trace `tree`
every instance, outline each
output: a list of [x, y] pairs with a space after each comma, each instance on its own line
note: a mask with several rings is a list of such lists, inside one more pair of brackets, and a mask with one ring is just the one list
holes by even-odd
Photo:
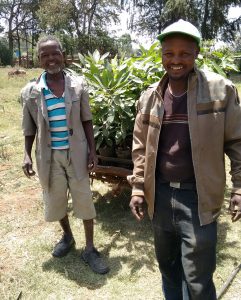
[[41, 5], [36, 13], [38, 18], [40, 27], [44, 32], [49, 32], [47, 33], [52, 34], [58, 31], [62, 32], [65, 31], [71, 32], [74, 28], [70, 26], [71, 20], [72, 7], [71, 6], [70, 1], [60, 0], [52, 0], [51, 2], [48, 0], [42, 0]]
[[[108, 25], [112, 22], [118, 22], [118, 13], [120, 8], [118, 0], [83, 0], [79, 1], [73, 0], [52, 0], [50, 3], [49, 0], [43, 0], [40, 8], [38, 12], [38, 16], [40, 21], [40, 26], [45, 29], [46, 32], [57, 34], [59, 35], [63, 43], [68, 40], [72, 46], [72, 48], [68, 46], [68, 51], [73, 54], [75, 46], [80, 52], [85, 53], [89, 50], [94, 51], [98, 45], [101, 53], [106, 51], [101, 49], [104, 47], [111, 52], [116, 51], [114, 49], [113, 40], [106, 34]], [[66, 38], [65, 34], [69, 34], [69, 38]], [[76, 41], [76, 35], [77, 37], [77, 44]]]
[[33, 16], [31, 9], [35, 6], [38, 1], [22, 0], [2, 0], [0, 4], [0, 19], [4, 21], [7, 26], [6, 32], [8, 39], [8, 45], [11, 56], [11, 62], [13, 58], [14, 42], [16, 40], [20, 56], [19, 58], [21, 62], [20, 42], [22, 33], [23, 33], [23, 29], [27, 30], [26, 25], [31, 23]]
[[170, 0], [136, 0], [128, 1], [122, 0], [122, 5], [131, 13], [130, 28], [136, 29], [140, 32], [146, 32], [154, 37], [164, 29], [169, 24], [181, 18], [189, 21], [198, 27], [201, 32], [203, 39], [213, 39], [219, 36], [221, 36], [223, 40], [232, 40], [236, 31], [240, 29], [240, 24], [241, 18], [233, 20], [228, 20], [228, 12], [230, 7], [235, 6], [241, 6], [240, 0], [174, 0], [176, 1]]
[[118, 51], [120, 55], [131, 56], [133, 54], [132, 41], [130, 34], [123, 34], [123, 35], [118, 38], [117, 38], [116, 42], [118, 47]]
[[89, 49], [92, 50], [94, 45], [106, 46], [112, 53], [116, 46], [106, 33], [108, 24], [118, 21], [118, 13], [120, 9], [119, 0], [51, 0], [0, 0], [0, 20], [6, 24], [6, 31], [9, 47], [12, 59], [15, 46], [18, 50], [19, 58], [19, 63], [21, 63], [21, 50], [24, 49], [27, 54], [27, 61], [30, 54], [33, 50], [40, 34], [44, 32], [48, 34], [56, 34], [66, 44], [68, 52], [73, 56], [74, 51], [84, 50], [85, 54]]
[[227, 0], [217, 1], [205, 0], [200, 3], [202, 10], [202, 15], [201, 32], [204, 39], [212, 39], [216, 37], [219, 33], [224, 40], [228, 40], [229, 41], [234, 39], [235, 35], [235, 31], [239, 30], [240, 25], [241, 17], [235, 20], [228, 20], [228, 12], [230, 7], [235, 6], [241, 6], [240, 1]]
[[120, 11], [120, 7], [117, 0], [83, 0], [79, 1], [73, 0], [59, 0], [61, 1], [53, 0], [51, 2], [48, 0], [43, 0], [40, 8], [38, 14], [39, 19], [42, 27], [49, 31], [55, 32], [61, 30], [65, 30], [75, 32], [79, 38], [83, 35], [91, 35], [96, 28], [105, 30], [111, 22], [118, 22], [118, 12]]

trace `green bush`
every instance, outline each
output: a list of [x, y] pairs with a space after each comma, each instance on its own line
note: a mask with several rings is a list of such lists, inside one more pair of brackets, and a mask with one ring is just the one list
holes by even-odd
[[223, 48], [218, 50], [214, 50], [214, 42], [212, 41], [205, 41], [203, 46], [198, 57], [197, 62], [198, 67], [202, 69], [207, 69], [214, 72], [226, 77], [228, 76], [230, 72], [237, 72], [239, 71], [238, 67], [235, 62], [235, 55], [227, 48]]

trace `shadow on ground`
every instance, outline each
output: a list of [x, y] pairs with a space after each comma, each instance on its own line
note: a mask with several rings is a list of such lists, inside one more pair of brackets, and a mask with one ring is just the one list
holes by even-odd
[[[91, 290], [94, 290], [102, 287], [106, 283], [108, 276], [114, 276], [118, 270], [117, 268], [110, 273], [105, 275], [101, 275], [93, 273], [87, 265], [82, 261], [81, 256], [81, 250], [72, 250], [66, 257], [58, 259], [59, 258], [51, 258], [43, 263], [42, 268], [44, 272], [52, 271], [56, 272], [65, 277], [69, 280], [74, 281], [81, 287], [85, 287]], [[116, 261], [107, 260], [109, 264], [117, 264]]]
[[[102, 232], [106, 233], [106, 244], [104, 244], [101, 251], [103, 255], [107, 260], [111, 270], [108, 274], [104, 275], [94, 274], [89, 267], [84, 264], [80, 257], [81, 255], [80, 250], [74, 250], [65, 257], [60, 259], [51, 258], [42, 264], [43, 271], [54, 271], [59, 273], [69, 279], [75, 281], [78, 285], [92, 290], [97, 289], [106, 284], [107, 279], [116, 276], [122, 268], [123, 263], [130, 271], [129, 277], [135, 275], [144, 266], [153, 272], [155, 267], [155, 259], [151, 223], [147, 215], [142, 222], [137, 222], [132, 215], [129, 208], [130, 193], [130, 189], [123, 188], [118, 196], [114, 196], [112, 192], [108, 192], [102, 196], [98, 191], [94, 191], [93, 196], [97, 213], [97, 222], [98, 226]], [[110, 256], [111, 250], [115, 254]]]
[[[105, 250], [107, 254], [113, 247], [121, 252], [125, 252], [126, 256], [121, 258], [131, 269], [131, 273], [136, 273], [144, 264], [148, 269], [153, 270], [155, 259], [153, 244], [153, 237], [152, 233], [151, 222], [146, 212], [145, 218], [140, 223], [135, 219], [131, 213], [129, 206], [130, 196], [130, 189], [123, 189], [121, 193], [116, 197], [110, 192], [102, 196], [96, 192], [95, 197], [96, 201], [95, 204], [97, 212], [99, 212], [97, 220], [100, 225], [101, 223], [101, 230], [107, 233], [108, 236], [112, 236], [114, 237], [111, 243], [107, 246]], [[117, 243], [117, 241], [125, 241], [123, 242]], [[133, 255], [134, 252], [137, 255]]]

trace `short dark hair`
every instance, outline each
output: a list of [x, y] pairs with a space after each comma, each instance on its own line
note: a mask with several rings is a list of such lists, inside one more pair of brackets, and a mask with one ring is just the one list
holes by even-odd
[[48, 41], [52, 41], [57, 43], [59, 48], [61, 51], [62, 52], [63, 52], [63, 48], [61, 43], [57, 37], [50, 35], [46, 35], [48, 36], [44, 36], [39, 39], [37, 43], [36, 50], [37, 50], [37, 54], [39, 54], [39, 51], [42, 44], [48, 42]]

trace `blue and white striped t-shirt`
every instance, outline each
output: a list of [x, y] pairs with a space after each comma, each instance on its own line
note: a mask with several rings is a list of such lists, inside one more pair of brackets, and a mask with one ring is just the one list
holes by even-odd
[[49, 123], [51, 135], [51, 148], [54, 149], [58, 149], [60, 150], [69, 148], [68, 131], [66, 116], [66, 110], [65, 106], [64, 95], [63, 96], [58, 98], [58, 97], [53, 94], [51, 90], [47, 87], [46, 78], [46, 74], [47, 73], [43, 74], [43, 78], [46, 84], [46, 88], [43, 89], [43, 92], [47, 108], [48, 114]]

